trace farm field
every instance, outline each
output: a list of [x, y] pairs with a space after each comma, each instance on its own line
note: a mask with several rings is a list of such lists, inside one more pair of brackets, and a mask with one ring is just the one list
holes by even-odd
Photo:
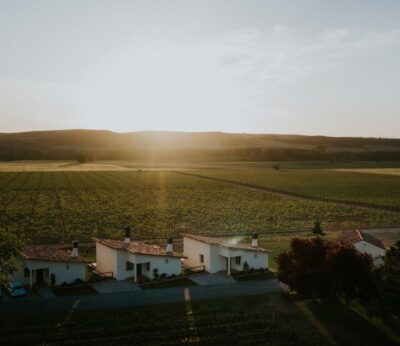
[[369, 174], [347, 171], [335, 171], [327, 169], [301, 169], [281, 168], [278, 170], [269, 167], [262, 169], [258, 168], [238, 169], [226, 169], [200, 170], [195, 173], [197, 174], [220, 179], [234, 181], [268, 188], [290, 193], [335, 201], [340, 201], [360, 203], [373, 206], [395, 209], [400, 211], [400, 176], [381, 174]]
[[[138, 171], [128, 172], [0, 172], [0, 225], [34, 242], [69, 242], [73, 239], [88, 240], [94, 235], [121, 236], [123, 225], [130, 223], [137, 238], [159, 238], [164, 239], [168, 236], [177, 236], [182, 233], [191, 232], [200, 234], [221, 235], [247, 234], [254, 231], [261, 233], [288, 232], [292, 234], [310, 229], [315, 219], [322, 219], [324, 228], [375, 227], [400, 224], [400, 214], [345, 206], [332, 203], [285, 197], [263, 191], [252, 190], [230, 184], [164, 171]], [[253, 177], [255, 173], [250, 170], [249, 177]], [[213, 174], [230, 173], [217, 171]]]
[[[171, 304], [89, 312], [75, 311], [68, 320], [64, 315], [37, 316], [33, 319], [27, 318], [22, 324], [19, 316], [17, 321], [11, 316], [0, 316], [0, 325], [2, 329], [0, 341], [5, 344], [62, 345], [80, 345], [83, 339], [86, 345], [134, 344], [141, 345], [232, 345], [236, 344], [257, 345], [329, 345], [331, 340], [340, 345], [395, 345], [390, 338], [352, 310], [346, 311], [341, 302], [327, 303], [312, 303], [280, 293], [264, 295], [201, 301], [194, 301], [189, 304]], [[309, 310], [314, 319], [320, 322], [328, 332], [330, 340], [318, 331], [301, 310]], [[300, 310], [299, 303], [306, 307]]]
[[349, 172], [361, 173], [374, 174], [393, 175], [396, 176], [400, 176], [400, 168], [344, 168], [340, 169], [336, 169], [336, 171]]

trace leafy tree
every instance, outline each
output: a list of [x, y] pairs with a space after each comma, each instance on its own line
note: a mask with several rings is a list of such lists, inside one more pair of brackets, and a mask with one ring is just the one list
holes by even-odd
[[326, 256], [326, 248], [323, 242], [320, 238], [303, 239], [297, 238], [293, 238], [291, 242], [291, 250], [280, 254], [277, 259], [278, 267], [278, 279], [282, 282], [287, 285], [293, 290], [303, 295], [311, 297], [320, 297], [325, 295], [328, 290], [326, 280], [324, 261]]
[[398, 240], [386, 253], [384, 257], [384, 264], [375, 270], [375, 277], [378, 293], [376, 296], [375, 303], [377, 305], [376, 309], [378, 313], [385, 314], [389, 313], [400, 317], [400, 240]]
[[278, 265], [278, 279], [285, 284], [291, 289], [307, 297], [324, 299], [333, 297], [344, 298], [348, 304], [353, 299], [358, 299], [367, 301], [373, 296], [374, 288], [372, 270], [372, 259], [369, 255], [358, 252], [354, 247], [350, 247], [339, 244], [327, 244], [323, 242], [321, 238], [315, 237], [316, 238], [305, 239], [293, 238], [291, 242], [291, 249], [279, 255], [277, 259]]
[[22, 250], [23, 244], [16, 236], [4, 229], [0, 229], [0, 282], [4, 284], [9, 280], [9, 275], [13, 274], [17, 268], [17, 263], [16, 259]]
[[373, 265], [373, 258], [368, 254], [359, 252], [352, 246], [346, 246], [341, 244], [327, 245], [326, 272], [330, 279], [330, 285], [331, 295], [340, 298], [344, 298], [348, 306], [351, 300], [356, 299], [367, 301], [372, 297], [374, 290], [372, 271]]
[[320, 220], [316, 220], [315, 222], [314, 220], [314, 224], [312, 229], [312, 233], [316, 235], [324, 235], [323, 228], [322, 230], [321, 222]]

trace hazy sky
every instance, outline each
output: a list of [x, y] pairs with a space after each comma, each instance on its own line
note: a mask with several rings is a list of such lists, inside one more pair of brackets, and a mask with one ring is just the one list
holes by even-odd
[[400, 0], [323, 1], [185, 0], [180, 1], [56, 0], [0, 0], [0, 132], [73, 128], [108, 129], [116, 131], [161, 130], [251, 132], [400, 137]]

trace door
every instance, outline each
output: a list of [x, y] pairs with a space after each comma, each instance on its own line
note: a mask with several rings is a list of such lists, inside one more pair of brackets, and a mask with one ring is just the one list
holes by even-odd
[[39, 283], [43, 283], [44, 276], [43, 269], [37, 269], [36, 272], [36, 282]]
[[139, 278], [142, 274], [142, 264], [137, 264], [137, 277]]

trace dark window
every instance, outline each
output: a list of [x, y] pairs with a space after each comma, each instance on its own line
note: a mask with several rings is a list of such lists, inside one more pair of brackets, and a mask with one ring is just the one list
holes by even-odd
[[200, 263], [204, 263], [204, 256], [205, 255], [201, 254], [199, 256]]
[[150, 271], [150, 262], [146, 263], [146, 270], [149, 271]]
[[238, 265], [242, 264], [241, 263], [241, 256], [237, 256], [236, 258], [235, 256], [235, 263]]
[[132, 271], [134, 266], [133, 267], [133, 263], [128, 261], [126, 263], [126, 271]]
[[70, 266], [68, 265], [66, 265], [66, 269], [69, 270]]
[[168, 259], [165, 259], [165, 263], [168, 264]]
[[258, 257], [257, 254], [254, 254], [254, 257], [257, 258]]
[[24, 277], [29, 277], [30, 273], [29, 269], [28, 268], [24, 268]]

